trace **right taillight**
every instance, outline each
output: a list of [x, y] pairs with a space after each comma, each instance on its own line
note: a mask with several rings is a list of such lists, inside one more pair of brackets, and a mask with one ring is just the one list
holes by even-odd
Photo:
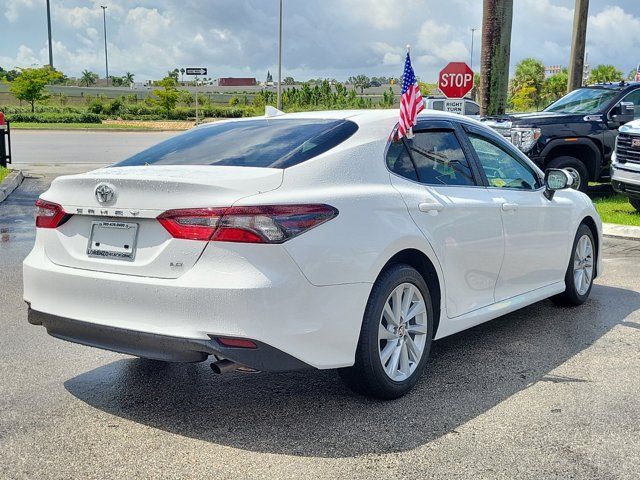
[[55, 203], [38, 199], [35, 204], [36, 209], [35, 212], [35, 223], [37, 228], [56, 228], [65, 222], [71, 215], [67, 214], [61, 206]]
[[304, 204], [302, 205], [277, 205], [219, 208], [191, 209], [170, 210], [160, 215], [157, 219], [174, 238], [247, 243], [268, 243], [275, 244], [282, 243], [333, 218], [338, 214], [338, 210], [331, 206], [323, 204]]

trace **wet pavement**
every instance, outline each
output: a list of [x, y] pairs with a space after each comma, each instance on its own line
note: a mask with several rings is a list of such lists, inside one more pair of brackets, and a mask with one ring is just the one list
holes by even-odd
[[334, 371], [278, 374], [232, 374], [215, 377], [206, 363], [194, 365], [166, 365], [69, 343], [48, 336], [43, 328], [28, 325], [22, 295], [21, 262], [33, 244], [32, 205], [51, 177], [26, 180], [0, 208], [0, 478], [381, 478], [516, 478], [637, 479], [640, 464], [640, 242], [606, 239], [604, 249], [605, 272], [597, 281], [589, 301], [580, 308], [564, 309], [545, 301], [457, 335], [435, 342], [425, 376], [411, 394], [394, 402], [371, 401], [347, 391]]

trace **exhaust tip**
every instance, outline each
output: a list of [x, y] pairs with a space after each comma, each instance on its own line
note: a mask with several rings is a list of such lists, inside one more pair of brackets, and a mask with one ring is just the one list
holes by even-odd
[[233, 362], [229, 360], [224, 359], [214, 362], [210, 366], [214, 373], [219, 374], [228, 373], [234, 371], [240, 367], [240, 365]]

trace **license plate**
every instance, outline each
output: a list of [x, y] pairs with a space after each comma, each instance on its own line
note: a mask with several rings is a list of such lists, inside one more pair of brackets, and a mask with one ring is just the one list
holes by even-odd
[[91, 232], [87, 251], [88, 257], [95, 257], [133, 261], [135, 257], [138, 223], [128, 223], [113, 221], [98, 221], [92, 223]]

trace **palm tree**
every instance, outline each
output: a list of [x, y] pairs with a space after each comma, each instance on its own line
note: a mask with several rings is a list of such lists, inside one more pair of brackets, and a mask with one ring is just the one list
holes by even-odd
[[612, 65], [599, 65], [594, 68], [591, 71], [588, 82], [590, 84], [600, 83], [617, 82], [622, 80], [623, 78], [622, 72], [618, 70]]
[[126, 72], [124, 76], [124, 80], [127, 85], [127, 86], [131, 86], [134, 82], [134, 74], [133, 74], [130, 72]]
[[183, 77], [185, 72], [186, 72], [185, 68], [181, 68], [180, 70], [181, 76], [181, 81], [183, 84], [184, 80]]
[[98, 75], [96, 73], [89, 71], [85, 69], [81, 74], [80, 84], [83, 85], [83, 84], [88, 87], [95, 84], [97, 79], [98, 79]]
[[514, 0], [483, 0], [483, 18], [481, 64], [482, 79], [480, 87], [481, 115], [495, 115], [505, 113], [508, 89], [508, 83], [513, 7]]

